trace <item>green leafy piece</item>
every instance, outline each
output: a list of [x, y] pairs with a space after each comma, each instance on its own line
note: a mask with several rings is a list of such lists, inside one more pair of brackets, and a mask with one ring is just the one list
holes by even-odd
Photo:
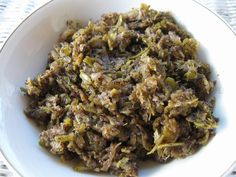
[[176, 82], [174, 78], [168, 77], [166, 78], [166, 82], [173, 90], [177, 88], [178, 84]]
[[66, 43], [64, 44], [63, 44], [60, 50], [60, 53], [63, 57], [63, 55], [66, 56], [70, 56], [71, 52], [72, 52], [70, 46]]
[[158, 134], [158, 130], [155, 130], [154, 135], [154, 146], [151, 151], [150, 151], [146, 154], [149, 155], [155, 153], [155, 151], [157, 151], [159, 145], [162, 141], [163, 140], [163, 136], [160, 136], [159, 132]]
[[82, 80], [85, 84], [91, 84], [92, 82], [91, 78], [86, 74], [82, 71], [80, 71], [80, 75], [79, 75]]
[[27, 93], [27, 89], [23, 87], [20, 87], [21, 92], [26, 93]]
[[61, 135], [55, 136], [55, 141], [63, 143], [63, 142], [67, 142], [74, 141], [75, 137], [73, 134], [68, 134], [70, 135]]
[[162, 144], [157, 147], [157, 149], [169, 148], [173, 147], [184, 146], [184, 143], [178, 142], [176, 143], [172, 143]]
[[196, 58], [198, 46], [198, 44], [196, 40], [192, 38], [187, 38], [183, 40], [182, 44], [184, 51], [184, 52], [187, 57]]
[[137, 54], [128, 58], [131, 60], [133, 60], [143, 56], [147, 56], [150, 51], [150, 48], [147, 48], [143, 50]]
[[184, 74], [185, 79], [188, 81], [196, 79], [198, 75], [196, 71], [194, 70], [189, 70], [188, 72]]
[[123, 22], [123, 18], [122, 15], [119, 15], [119, 16], [116, 26], [118, 27], [122, 26]]
[[107, 38], [109, 49], [109, 50], [113, 50], [113, 49], [115, 45], [117, 34], [116, 32], [112, 32], [108, 33], [105, 37], [106, 40]]
[[64, 119], [64, 125], [67, 126], [72, 126], [72, 122], [71, 118], [68, 117]]
[[196, 127], [196, 128], [211, 129], [215, 129], [217, 126], [217, 122], [213, 119], [209, 117], [208, 117], [204, 120], [199, 118], [194, 120], [193, 122]]
[[94, 58], [86, 56], [83, 60], [83, 62], [89, 65], [89, 66], [93, 66], [93, 64], [96, 60], [96, 58]]
[[39, 144], [41, 147], [46, 147], [45, 142], [44, 140], [40, 139]]
[[127, 157], [124, 157], [116, 163], [116, 167], [119, 168], [124, 168], [129, 160]]

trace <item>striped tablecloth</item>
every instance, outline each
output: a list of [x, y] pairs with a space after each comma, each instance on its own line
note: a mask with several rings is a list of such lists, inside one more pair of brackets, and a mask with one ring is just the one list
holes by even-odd
[[[31, 13], [36, 9], [45, 3], [49, 1], [50, 0], [0, 0], [0, 48], [1, 48], [6, 40], [12, 32], [19, 24], [24, 19]], [[221, 16], [232, 28], [236, 33], [236, 0], [195, 0], [214, 12]], [[12, 173], [8, 170], [7, 166], [1, 161], [2, 157], [0, 153], [0, 177], [13, 177]], [[228, 177], [236, 177], [236, 164], [235, 166], [229, 173]]]

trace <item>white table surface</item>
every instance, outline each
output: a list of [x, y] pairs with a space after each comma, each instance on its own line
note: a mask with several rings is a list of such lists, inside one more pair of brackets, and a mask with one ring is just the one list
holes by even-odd
[[[6, 40], [16, 27], [30, 14], [36, 9], [43, 5], [45, 3], [49, 1], [50, 0], [0, 0], [0, 48], [1, 48]], [[200, 3], [212, 11], [217, 14], [228, 23], [235, 32], [236, 32], [236, 0], [194, 0]], [[0, 177], [13, 177], [13, 174], [9, 171], [7, 167], [2, 160], [3, 158], [0, 152]], [[232, 166], [227, 177], [236, 177], [236, 165], [235, 165], [233, 166]]]

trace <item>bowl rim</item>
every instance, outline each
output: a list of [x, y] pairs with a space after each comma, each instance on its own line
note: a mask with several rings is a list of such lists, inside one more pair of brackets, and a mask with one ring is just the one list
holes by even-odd
[[[5, 41], [0, 49], [0, 54], [4, 51], [6, 47], [5, 47], [8, 42], [15, 32], [32, 16], [43, 8], [57, 0], [49, 0], [49, 1], [38, 7], [28, 14], [26, 18], [23, 19], [14, 29], [9, 35]], [[211, 13], [216, 17], [222, 22], [223, 22], [226, 27], [232, 32], [235, 37], [236, 37], [236, 31], [234, 31], [232, 26], [224, 19], [217, 13], [211, 10], [207, 7], [201, 3], [196, 0], [191, 0], [195, 5], [199, 6], [207, 11]], [[3, 162], [7, 165], [7, 167], [13, 175], [16, 175], [20, 177], [24, 177], [19, 171], [11, 162], [7, 157], [2, 150], [1, 143], [0, 146], [0, 157], [1, 157]], [[225, 171], [221, 176], [223, 177], [229, 174], [233, 170], [236, 165], [236, 159], [235, 162], [225, 170]]]

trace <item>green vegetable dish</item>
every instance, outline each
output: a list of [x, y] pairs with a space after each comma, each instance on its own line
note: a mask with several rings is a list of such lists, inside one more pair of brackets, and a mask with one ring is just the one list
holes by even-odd
[[84, 170], [100, 172], [107, 172], [122, 177], [137, 177], [141, 161], [155, 161], [159, 163], [165, 163], [175, 159], [182, 158], [194, 154], [214, 136], [218, 121], [213, 115], [214, 101], [212, 94], [214, 87], [214, 82], [210, 80], [210, 67], [199, 59], [197, 54], [198, 44], [194, 38], [180, 26], [169, 12], [161, 12], [151, 9], [148, 5], [142, 4], [140, 8], [132, 10], [126, 13], [110, 13], [102, 15], [101, 19], [95, 22], [90, 21], [87, 25], [82, 27], [74, 21], [68, 21], [66, 30], [61, 34], [58, 43], [50, 53], [46, 69], [34, 79], [28, 79], [22, 90], [29, 99], [28, 106], [25, 110], [25, 114], [43, 128], [39, 138], [39, 144], [53, 154], [59, 156], [65, 163], [72, 159], [77, 165], [73, 168], [79, 171]]

